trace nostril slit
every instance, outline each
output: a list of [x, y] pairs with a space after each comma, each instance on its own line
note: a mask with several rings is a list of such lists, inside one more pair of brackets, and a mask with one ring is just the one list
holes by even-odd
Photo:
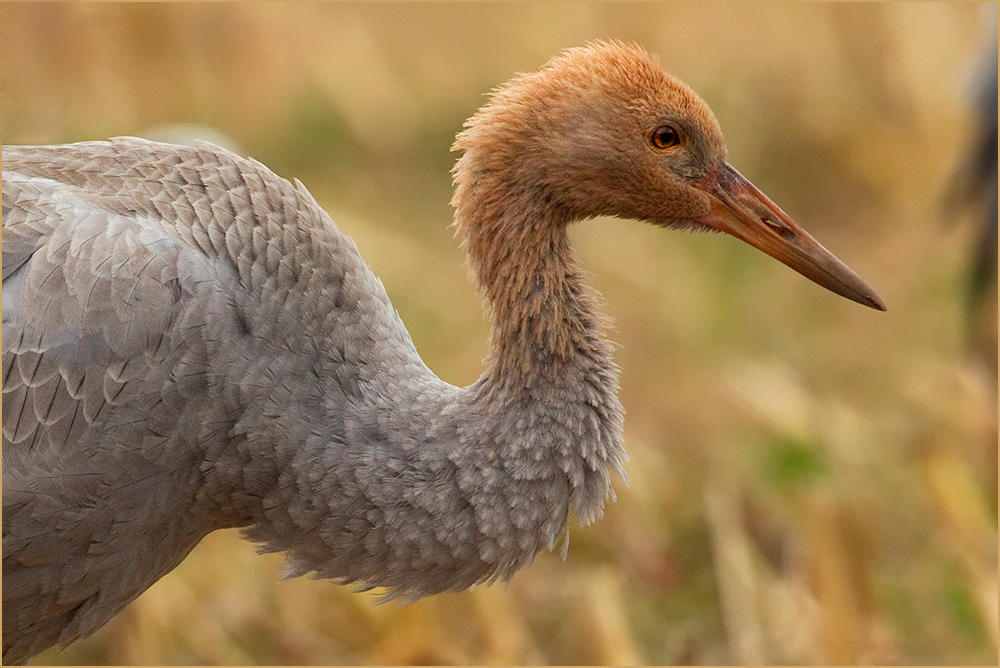
[[770, 228], [783, 238], [788, 238], [795, 235], [792, 230], [782, 223], [766, 217], [761, 217], [761, 220]]

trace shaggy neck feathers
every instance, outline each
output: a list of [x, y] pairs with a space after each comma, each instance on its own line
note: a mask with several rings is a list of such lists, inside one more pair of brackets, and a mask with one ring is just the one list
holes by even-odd
[[[459, 181], [455, 195], [456, 225], [463, 233], [471, 269], [488, 302], [492, 316], [491, 347], [487, 376], [492, 383], [512, 389], [531, 385], [537, 379], [549, 379], [578, 355], [591, 356], [595, 363], [607, 357], [599, 337], [600, 316], [594, 311], [595, 297], [583, 282], [580, 268], [567, 236], [568, 215], [550, 203], [526, 201], [526, 195], [517, 188], [500, 189], [495, 182], [498, 178], [480, 177], [469, 183]], [[501, 197], [485, 197], [483, 193], [505, 192]]]

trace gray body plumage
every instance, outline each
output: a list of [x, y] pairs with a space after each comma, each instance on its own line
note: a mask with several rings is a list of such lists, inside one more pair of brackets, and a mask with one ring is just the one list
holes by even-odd
[[545, 358], [547, 373], [511, 378], [489, 372], [467, 389], [440, 381], [422, 362], [378, 280], [301, 184], [295, 186], [253, 161], [207, 145], [190, 148], [129, 139], [59, 146], [3, 148], [3, 659], [17, 663], [56, 643], [65, 645], [94, 631], [181, 561], [207, 532], [239, 526], [266, 551], [289, 551], [289, 572], [389, 588], [390, 595], [417, 597], [508, 576], [563, 536], [571, 510], [586, 522], [599, 515], [623, 456], [615, 369], [581, 302], [570, 316], [586, 326], [582, 344], [566, 360]]
[[497, 89], [456, 137], [454, 221], [492, 318], [486, 370], [473, 385], [460, 389], [441, 381], [423, 364], [380, 283], [308, 193], [257, 164], [216, 147], [182, 147], [131, 139], [47, 147], [7, 147], [3, 157], [3, 629], [5, 662], [21, 661], [57, 642], [63, 645], [92, 632], [183, 559], [204, 535], [218, 528], [239, 527], [265, 550], [288, 552], [290, 575], [309, 573], [411, 599], [510, 575], [564, 535], [571, 512], [585, 523], [599, 516], [624, 459], [617, 374], [594, 294], [587, 287], [567, 235], [570, 224], [604, 215], [641, 220], [663, 228], [714, 229], [740, 238], [835, 293], [878, 310], [886, 306], [863, 281], [727, 163], [722, 131], [707, 104], [641, 50], [619, 43], [594, 43], [568, 51]]

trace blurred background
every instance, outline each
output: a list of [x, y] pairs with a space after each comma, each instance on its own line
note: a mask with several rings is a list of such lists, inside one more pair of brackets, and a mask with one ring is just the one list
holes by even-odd
[[[981, 63], [996, 65], [996, 4], [464, 4], [13, 4], [0, 5], [0, 135], [4, 143], [58, 143], [126, 135], [175, 138], [213, 131], [279, 174], [303, 181], [380, 276], [426, 362], [447, 382], [468, 385], [482, 372], [488, 328], [450, 224], [450, 143], [490, 89], [589, 39], [613, 38], [641, 44], [711, 104], [728, 139], [730, 162], [876, 289], [890, 309], [882, 314], [834, 296], [732, 238], [663, 232], [631, 221], [598, 219], [571, 231], [614, 320], [631, 480], [597, 524], [574, 529], [567, 561], [546, 552], [509, 583], [399, 606], [321, 580], [278, 581], [281, 555], [260, 556], [232, 530], [211, 535], [183, 563], [90, 639], [36, 658], [39, 664], [638, 663], [733, 663], [996, 664], [997, 656], [996, 138], [993, 134], [992, 213], [978, 206], [961, 176], [975, 137]], [[993, 273], [971, 298], [970, 279], [983, 216], [993, 224]]]

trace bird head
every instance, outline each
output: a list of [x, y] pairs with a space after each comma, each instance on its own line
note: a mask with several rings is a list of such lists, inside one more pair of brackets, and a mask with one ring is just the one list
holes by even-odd
[[664, 72], [655, 59], [640, 49], [616, 42], [596, 42], [566, 51], [535, 72], [520, 75], [493, 92], [488, 103], [467, 121], [453, 148], [464, 152], [454, 168], [456, 219], [462, 227], [463, 209], [472, 205], [497, 210], [523, 210], [531, 220], [560, 225], [601, 215], [635, 219], [670, 228], [714, 230], [728, 233], [761, 250], [827, 289], [864, 305], [884, 311], [885, 305], [865, 283], [728, 163], [725, 142], [718, 123], [707, 104], [683, 83]]

